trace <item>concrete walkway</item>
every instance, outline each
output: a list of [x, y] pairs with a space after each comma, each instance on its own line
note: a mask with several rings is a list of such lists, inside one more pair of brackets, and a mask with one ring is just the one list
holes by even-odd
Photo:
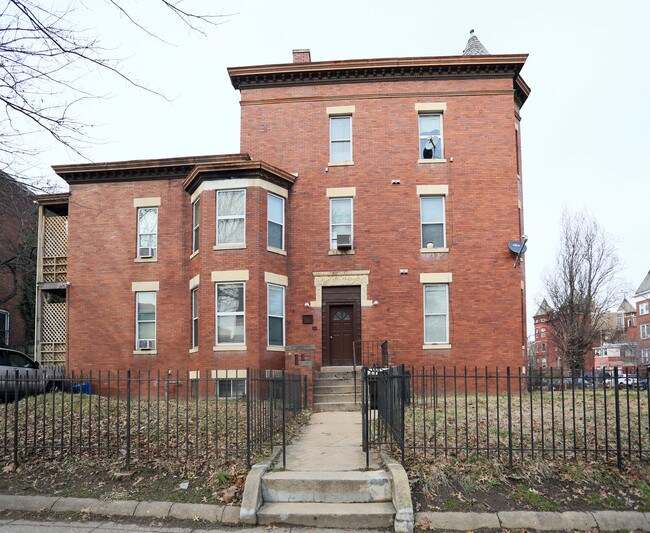
[[[308, 425], [303, 428], [299, 437], [291, 444], [287, 446], [286, 469], [292, 471], [345, 471], [362, 470], [366, 468], [366, 456], [362, 449], [362, 416], [360, 411], [355, 412], [316, 412], [312, 414]], [[379, 459], [376, 454], [371, 454], [370, 461], [370, 469], [379, 469]]]

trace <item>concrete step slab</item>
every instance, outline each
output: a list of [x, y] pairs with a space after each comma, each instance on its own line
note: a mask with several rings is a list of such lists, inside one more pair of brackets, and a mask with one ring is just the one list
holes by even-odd
[[[314, 393], [322, 394], [337, 393], [355, 393], [355, 388], [353, 384], [343, 385], [335, 384], [337, 385], [321, 385], [314, 383]], [[361, 387], [357, 386], [357, 391], [360, 396], [361, 393]]]
[[333, 503], [386, 502], [392, 501], [392, 488], [390, 478], [387, 472], [382, 470], [362, 471], [327, 472], [319, 471], [294, 471], [272, 472], [266, 473], [262, 480], [262, 489], [264, 502], [310, 502]]
[[[356, 403], [357, 399], [354, 393], [340, 394], [318, 394], [314, 393], [314, 397], [313, 399], [314, 403]], [[359, 400], [360, 403], [360, 397]]]
[[361, 404], [349, 402], [350, 403], [340, 403], [322, 402], [318, 403], [314, 402], [313, 405], [314, 410], [318, 411], [331, 412], [346, 412], [361, 411]]
[[257, 513], [258, 524], [263, 525], [281, 524], [314, 527], [357, 529], [386, 528], [392, 526], [395, 510], [392, 503], [382, 502], [378, 503], [265, 503]]

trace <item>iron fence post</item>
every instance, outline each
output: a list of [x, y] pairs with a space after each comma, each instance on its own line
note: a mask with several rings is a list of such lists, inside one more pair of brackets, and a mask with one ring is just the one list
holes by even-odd
[[126, 470], [128, 471], [130, 467], [131, 441], [131, 370], [127, 368], [127, 373], [126, 384], [127, 388], [126, 395], [126, 408], [127, 412], [126, 429]]
[[283, 468], [286, 469], [286, 376], [284, 368], [282, 371], [282, 436], [283, 458]]
[[510, 367], [507, 367], [507, 390], [508, 412], [508, 452], [509, 468], [512, 469], [513, 465], [513, 454], [512, 431], [512, 420], [511, 397], [511, 372]]
[[622, 471], [622, 460], [621, 439], [620, 416], [619, 396], [618, 379], [618, 367], [614, 367], [614, 380], [613, 384], [614, 388], [615, 404], [615, 413], [616, 435], [616, 442], [617, 464], [618, 469]]
[[14, 432], [13, 461], [14, 467], [18, 467], [18, 411], [19, 389], [19, 370], [15, 370], [14, 391]]
[[308, 381], [307, 376], [303, 376], [303, 383], [304, 387], [303, 392], [303, 409], [306, 409], [308, 405]]
[[[251, 466], [251, 398], [252, 393], [251, 382], [251, 377], [250, 379], [251, 371], [248, 367], [246, 374], [246, 405], [247, 409], [246, 432], [247, 436], [246, 440], [247, 456], [247, 467], [250, 468]], [[217, 431], [218, 427], [214, 429]]]
[[405, 366], [403, 363], [401, 366], [401, 380], [400, 403], [400, 422], [399, 433], [401, 453], [401, 461], [404, 465], [405, 457], [405, 423], [406, 383]]

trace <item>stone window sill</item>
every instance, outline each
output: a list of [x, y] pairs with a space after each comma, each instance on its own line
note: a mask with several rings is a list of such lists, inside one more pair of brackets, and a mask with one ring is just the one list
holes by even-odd
[[239, 344], [222, 344], [213, 347], [213, 351], [217, 352], [224, 351], [246, 351], [248, 347], [244, 344], [245, 345]]
[[276, 352], [283, 352], [285, 351], [285, 347], [283, 346], [267, 346], [267, 351]]
[[449, 248], [421, 248], [420, 251], [422, 253], [447, 253], [449, 252]]
[[197, 250], [193, 252], [190, 256], [190, 260], [194, 258], [194, 257], [198, 255], [199, 251], [200, 250]]
[[346, 250], [330, 249], [328, 253], [328, 255], [332, 256], [341, 255], [352, 255], [356, 254], [354, 249]]
[[133, 353], [133, 355], [157, 355], [157, 350], [134, 350]]
[[451, 344], [426, 344], [422, 346], [423, 351], [424, 350], [446, 350], [451, 349]]
[[158, 261], [158, 259], [157, 257], [149, 258], [142, 258], [138, 257], [134, 259], [135, 264], [136, 263], [153, 263]]
[[328, 165], [329, 167], [344, 166], [353, 166], [355, 162], [351, 161], [343, 161], [341, 162], [329, 162]]
[[189, 349], [189, 353], [191, 354], [199, 352], [198, 351], [198, 347], [194, 347], [194, 348]]
[[213, 250], [230, 250], [243, 249], [247, 248], [245, 243], [240, 243], [242, 244], [216, 244], [213, 246]]
[[417, 164], [438, 164], [445, 163], [448, 161], [445, 159], [419, 159]]
[[267, 247], [267, 251], [277, 254], [285, 256], [287, 256], [287, 252], [284, 250], [279, 249], [274, 247], [268, 246]]

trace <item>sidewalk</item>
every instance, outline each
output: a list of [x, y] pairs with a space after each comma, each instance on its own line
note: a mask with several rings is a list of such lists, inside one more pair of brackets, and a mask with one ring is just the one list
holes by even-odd
[[[302, 428], [300, 435], [293, 443], [287, 446], [286, 469], [292, 471], [345, 471], [362, 470], [366, 468], [366, 456], [362, 449], [362, 419], [360, 411], [354, 412], [316, 412], [312, 414], [308, 425]], [[380, 469], [378, 456], [371, 452], [370, 461], [370, 469]]]

